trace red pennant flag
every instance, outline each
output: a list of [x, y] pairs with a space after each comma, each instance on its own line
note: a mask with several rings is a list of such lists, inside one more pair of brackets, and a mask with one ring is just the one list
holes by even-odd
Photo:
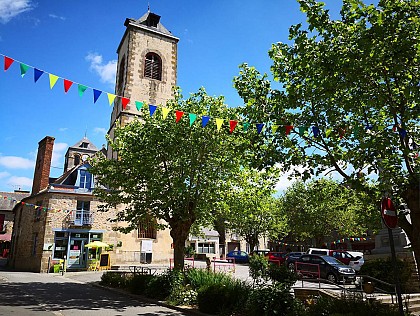
[[230, 132], [231, 134], [234, 130], [238, 122], [234, 120], [230, 120]]
[[13, 59], [6, 56], [4, 56], [4, 71], [7, 71], [10, 66], [11, 66], [14, 61]]
[[130, 101], [130, 99], [123, 97], [121, 98], [122, 102], [122, 106], [124, 110], [126, 109], [127, 105]]
[[69, 80], [65, 79], [64, 80], [64, 90], [66, 94], [72, 85], [73, 83], [73, 82]]
[[343, 128], [339, 128], [339, 138], [341, 139], [345, 136], [346, 130]]
[[181, 119], [184, 114], [184, 112], [177, 110], [175, 111], [176, 115], [176, 123], [178, 123], [180, 119]]
[[291, 131], [292, 129], [293, 131], [294, 126], [290, 125], [286, 125], [285, 128], [286, 131], [286, 135], [289, 135]]
[[22, 205], [25, 205], [25, 202], [21, 202]]

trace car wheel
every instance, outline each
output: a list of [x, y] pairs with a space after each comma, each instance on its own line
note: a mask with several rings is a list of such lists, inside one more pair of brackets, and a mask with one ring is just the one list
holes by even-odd
[[295, 268], [295, 264], [291, 262], [291, 263], [288, 264], [288, 268], [291, 270], [294, 270]]
[[327, 275], [327, 280], [333, 283], [337, 283], [337, 277], [333, 274], [331, 273]]

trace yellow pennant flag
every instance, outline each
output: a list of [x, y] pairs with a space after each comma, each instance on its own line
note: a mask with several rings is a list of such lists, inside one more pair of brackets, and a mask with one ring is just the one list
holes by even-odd
[[279, 125], [272, 125], [272, 132], [275, 133], [276, 133], [277, 129], [278, 129]]
[[166, 107], [162, 107], [162, 113], [163, 119], [166, 119], [170, 111], [170, 109]]
[[107, 93], [108, 100], [109, 102], [110, 107], [114, 101], [116, 97], [116, 95], [109, 93]]
[[223, 123], [223, 119], [216, 118], [217, 131], [218, 130], [219, 132], [221, 128]]
[[51, 74], [49, 74], [50, 88], [51, 89], [53, 88], [57, 81], [59, 77], [55, 75]]

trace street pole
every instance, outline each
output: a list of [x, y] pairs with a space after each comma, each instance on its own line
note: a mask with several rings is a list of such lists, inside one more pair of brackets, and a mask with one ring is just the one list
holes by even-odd
[[394, 242], [392, 230], [388, 227], [387, 226], [388, 231], [390, 247], [391, 247], [392, 265], [393, 265], [394, 279], [396, 286], [396, 291], [399, 310], [399, 312], [400, 316], [404, 316], [403, 304], [402, 299], [401, 288], [399, 274], [397, 267], [396, 255]]

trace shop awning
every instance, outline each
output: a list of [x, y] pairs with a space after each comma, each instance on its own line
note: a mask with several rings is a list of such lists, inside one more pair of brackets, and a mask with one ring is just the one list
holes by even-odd
[[11, 234], [0, 234], [0, 241], [10, 241], [11, 239]]

